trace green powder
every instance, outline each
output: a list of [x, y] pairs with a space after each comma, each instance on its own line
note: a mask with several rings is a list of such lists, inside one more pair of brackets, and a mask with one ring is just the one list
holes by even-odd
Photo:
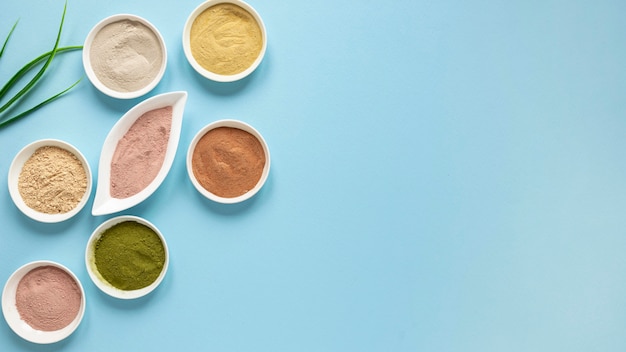
[[134, 290], [146, 287], [153, 283], [158, 277], [163, 269], [165, 261], [165, 249], [159, 236], [149, 227], [134, 221], [125, 221], [115, 225], [105, 231], [95, 244], [94, 257], [97, 270], [107, 282], [118, 289], [127, 290]]

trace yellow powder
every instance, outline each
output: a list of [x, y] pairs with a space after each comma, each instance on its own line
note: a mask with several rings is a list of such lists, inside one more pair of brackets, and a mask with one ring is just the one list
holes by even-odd
[[252, 65], [259, 55], [263, 45], [263, 39], [261, 29], [254, 17], [247, 11], [239, 6], [228, 3], [222, 3], [209, 7], [197, 16], [192, 25], [190, 33], [190, 47], [193, 56], [200, 66], [213, 73], [225, 75], [233, 75], [242, 72]]

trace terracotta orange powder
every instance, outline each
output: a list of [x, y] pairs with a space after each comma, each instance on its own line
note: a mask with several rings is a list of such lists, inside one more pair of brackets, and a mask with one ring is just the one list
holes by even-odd
[[241, 129], [229, 127], [219, 127], [209, 131], [199, 140], [192, 154], [192, 170], [194, 175], [203, 188], [218, 196], [226, 198], [232, 198], [240, 196], [254, 188], [260, 179], [266, 162], [266, 157], [260, 141], [253, 135]]

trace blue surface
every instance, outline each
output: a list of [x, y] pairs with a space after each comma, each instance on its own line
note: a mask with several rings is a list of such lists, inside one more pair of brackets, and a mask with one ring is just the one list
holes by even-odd
[[[586, 351], [626, 351], [626, 158], [626, 33], [624, 1], [394, 1], [250, 1], [264, 19], [269, 39], [266, 59], [250, 78], [234, 84], [211, 83], [194, 72], [184, 58], [181, 40], [184, 21], [200, 1], [69, 1], [62, 45], [81, 44], [93, 25], [116, 12], [142, 15], [160, 29], [168, 47], [168, 68], [160, 86], [143, 98], [123, 102], [101, 95], [86, 79], [71, 93], [0, 133], [0, 282], [25, 262], [41, 259], [57, 260], [77, 273], [87, 293], [87, 308], [83, 323], [71, 337], [55, 345], [39, 346], [23, 341], [0, 321], [0, 350], [5, 351]], [[11, 159], [24, 145], [39, 138], [59, 138], [74, 144], [85, 154], [95, 173], [102, 142], [117, 119], [144, 98], [173, 90], [189, 91], [180, 144], [171, 172], [157, 192], [143, 204], [122, 213], [142, 216], [157, 225], [167, 238], [172, 263], [163, 284], [148, 297], [130, 302], [113, 299], [98, 291], [87, 275], [83, 257], [88, 236], [107, 217], [90, 216], [91, 201], [75, 219], [61, 224], [41, 224], [27, 219], [12, 203], [5, 183]], [[185, 157], [188, 144], [202, 126], [221, 118], [235, 118], [250, 123], [263, 134], [271, 149], [272, 169], [267, 185], [251, 201], [235, 206], [217, 205], [200, 197], [186, 176]], [[51, 47], [62, 10], [63, 0], [4, 1], [0, 7], [0, 39], [18, 17], [20, 22], [0, 64], [0, 83], [23, 64]], [[61, 54], [24, 108], [84, 77], [80, 52]]]

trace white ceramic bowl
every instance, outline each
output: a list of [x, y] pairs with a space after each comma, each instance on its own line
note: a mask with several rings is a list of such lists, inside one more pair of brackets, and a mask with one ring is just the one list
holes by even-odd
[[[17, 335], [30, 342], [41, 344], [48, 344], [57, 342], [69, 336], [76, 330], [83, 318], [86, 305], [84, 291], [81, 283], [74, 273], [64, 266], [58, 263], [50, 261], [35, 261], [24, 265], [16, 270], [9, 278], [4, 287], [2, 295], [2, 309], [4, 317], [10, 327]], [[41, 266], [53, 266], [61, 269], [70, 275], [75, 281], [81, 292], [81, 303], [78, 314], [70, 324], [60, 330], [52, 331], [43, 331], [35, 329], [23, 320], [21, 318], [16, 305], [16, 295], [17, 287], [21, 279], [30, 271]]]
[[[92, 188], [92, 176], [89, 164], [81, 152], [75, 147], [67, 142], [55, 139], [42, 139], [29, 144], [19, 151], [13, 160], [9, 168], [8, 181], [9, 192], [12, 199], [19, 210], [31, 219], [46, 223], [55, 223], [67, 220], [71, 218], [79, 212], [86, 204], [90, 196]], [[68, 212], [57, 214], [49, 214], [37, 211], [27, 206], [19, 192], [18, 186], [19, 178], [21, 172], [24, 164], [32, 155], [37, 149], [46, 146], [55, 146], [66, 150], [75, 155], [84, 167], [87, 178], [87, 188], [82, 198], [76, 206]]]
[[[88, 273], [91, 279], [98, 288], [105, 293], [113, 297], [121, 299], [133, 299], [145, 296], [157, 288], [164, 278], [166, 274], [169, 263], [169, 251], [164, 237], [157, 227], [145, 219], [135, 216], [124, 215], [112, 218], [104, 222], [94, 230], [88, 241], [85, 253], [85, 261]], [[159, 237], [163, 245], [165, 253], [165, 260], [163, 268], [160, 274], [154, 282], [148, 286], [137, 290], [124, 290], [114, 287], [105, 280], [98, 271], [95, 263], [95, 259], [94, 255], [95, 245], [102, 235], [104, 231], [117, 224], [128, 221], [134, 221], [144, 225], [152, 229]]]
[[[259, 65], [263, 59], [266, 51], [267, 43], [267, 38], [265, 26], [260, 16], [254, 8], [245, 2], [240, 0], [208, 0], [196, 7], [189, 16], [184, 26], [182, 39], [184, 52], [187, 59], [191, 66], [202, 76], [211, 80], [219, 82], [233, 82], [244, 78], [252, 73]], [[192, 54], [190, 44], [190, 34], [193, 23], [197, 16], [210, 7], [222, 3], [228, 3], [236, 5], [242, 8], [251, 14], [258, 24], [261, 31], [263, 41], [261, 50], [255, 61], [245, 70], [239, 73], [231, 75], [224, 75], [215, 73], [208, 70], [201, 66], [195, 59]]]
[[[102, 148], [99, 162], [98, 179], [95, 197], [92, 209], [92, 215], [96, 216], [109, 214], [121, 211], [136, 205], [148, 198], [159, 187], [166, 177], [174, 160], [180, 137], [184, 110], [187, 99], [187, 92], [181, 91], [162, 94], [149, 98], [133, 107], [114, 125], [106, 138]], [[155, 178], [148, 186], [138, 193], [130, 197], [121, 199], [112, 197], [110, 193], [110, 183], [111, 163], [117, 144], [139, 117], [148, 111], [173, 105], [172, 124], [166, 154], [161, 169]]]
[[[88, 34], [83, 45], [82, 58], [84, 69], [88, 78], [91, 82], [98, 90], [107, 95], [115, 98], [124, 99], [132, 99], [144, 95], [152, 90], [159, 83], [163, 76], [167, 65], [167, 52], [165, 42], [161, 34], [155, 26], [144, 18], [130, 14], [116, 14], [103, 19], [94, 26]], [[137, 90], [128, 92], [118, 91], [108, 87], [99, 80], [94, 71], [90, 57], [91, 48], [93, 41], [96, 36], [106, 25], [117, 22], [123, 20], [127, 20], [136, 21], [146, 26], [154, 32], [160, 44], [163, 57], [162, 64], [159, 71], [152, 81], [145, 86]]]
[[[254, 196], [264, 185], [268, 177], [270, 169], [270, 152], [266, 141], [258, 131], [248, 124], [238, 120], [226, 119], [216, 121], [205, 126], [197, 133], [190, 144], [187, 154], [186, 165], [189, 177], [196, 190], [205, 197], [216, 202], [226, 204], [232, 204], [242, 202]], [[249, 133], [256, 137], [262, 145], [266, 161], [260, 178], [255, 187], [242, 195], [230, 198], [218, 196], [203, 187], [196, 178], [193, 172], [192, 161], [193, 153], [198, 142], [208, 131], [220, 127], [232, 127], [240, 129]]]

